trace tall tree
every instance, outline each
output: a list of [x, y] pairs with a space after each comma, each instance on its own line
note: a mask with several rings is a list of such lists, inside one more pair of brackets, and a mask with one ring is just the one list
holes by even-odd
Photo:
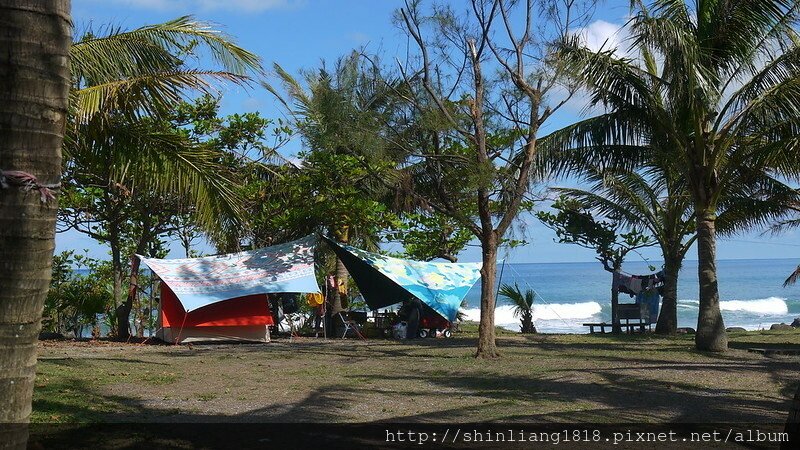
[[[24, 0], [1, 0], [0, 5], [0, 143], [0, 252], [3, 256], [0, 273], [0, 423], [24, 423], [29, 421], [36, 365], [36, 343], [41, 325], [42, 313], [51, 275], [57, 201], [46, 186], [58, 186], [61, 167], [61, 149], [67, 115], [70, 80], [69, 65], [69, 49], [71, 38], [70, 2], [66, 0], [46, 0], [35, 2]], [[0, 447], [25, 448], [26, 433], [2, 436]]]
[[540, 128], [570, 96], [570, 87], [559, 84], [562, 69], [552, 57], [555, 46], [571, 29], [582, 26], [590, 16], [593, 3], [570, 0], [536, 1], [472, 0], [463, 15], [448, 6], [434, 5], [430, 14], [426, 14], [418, 1], [408, 1], [398, 14], [398, 21], [414, 46], [413, 57], [399, 68], [409, 88], [400, 94], [413, 108], [409, 115], [409, 129], [402, 127], [395, 141], [411, 135], [404, 164], [413, 169], [407, 191], [426, 207], [454, 218], [480, 241], [482, 255], [479, 339], [476, 356], [490, 359], [499, 356], [495, 340], [495, 291], [498, 248], [507, 237], [519, 214], [531, 205], [529, 183], [537, 153]]
[[[363, 247], [377, 247], [377, 231], [388, 227], [395, 219], [384, 199], [389, 191], [383, 183], [393, 174], [393, 167], [384, 156], [387, 144], [383, 137], [383, 127], [389, 103], [394, 100], [391, 89], [385, 85], [376, 69], [367, 63], [361, 55], [355, 52], [335, 62], [333, 69], [324, 65], [317, 70], [304, 72], [301, 82], [276, 64], [275, 68], [287, 94], [283, 96], [273, 86], [265, 86], [281, 100], [293, 119], [293, 124], [310, 150], [300, 153], [303, 166], [294, 179], [296, 187], [306, 200], [294, 199], [299, 207], [287, 210], [297, 219], [297, 214], [305, 215], [305, 227], [328, 233], [343, 244], [360, 242]], [[338, 285], [343, 292], [346, 288], [349, 275], [343, 263], [337, 257], [335, 272]], [[341, 297], [337, 291], [332, 302], [332, 313], [336, 314], [344, 308]]]
[[[198, 207], [194, 217], [205, 224], [219, 227], [220, 206], [230, 212], [233, 196], [228, 184], [208, 167], [214, 163], [202, 155], [177, 133], [165, 131], [157, 122], [166, 118], [188, 94], [214, 92], [215, 84], [227, 81], [245, 85], [262, 72], [259, 57], [236, 45], [230, 37], [217, 31], [207, 24], [186, 16], [174, 20], [127, 31], [109, 27], [102, 36], [88, 30], [72, 47], [72, 85], [69, 122], [65, 151], [69, 157], [101, 162], [92, 166], [109, 176], [99, 176], [109, 183], [98, 185], [102, 189], [132, 192], [131, 186], [122, 186], [120, 178], [138, 178], [137, 190], [171, 191], [190, 195]], [[119, 255], [117, 247], [112, 247], [112, 263], [116, 267], [114, 285], [117, 302], [118, 337], [128, 337], [128, 317], [136, 283], [133, 279], [125, 300], [120, 296], [122, 267], [130, 258]], [[119, 242], [119, 227], [126, 223], [119, 218], [108, 231], [113, 241]], [[131, 276], [138, 276], [138, 260], [134, 260]], [[145, 246], [143, 239], [138, 239], [137, 251]], [[202, 53], [209, 57], [204, 60], [198, 58]], [[116, 202], [120, 211], [126, 205]]]
[[[168, 233], [176, 231], [178, 216], [190, 214], [195, 225], [211, 234], [220, 229], [239, 229], [243, 222], [240, 202], [234, 187], [237, 181], [225, 165], [219, 162], [227, 156], [217, 145], [200, 142], [182, 119], [165, 120], [117, 117], [107, 118], [103, 127], [85, 127], [71, 144], [64, 174], [69, 184], [64, 190], [63, 201], [59, 213], [59, 231], [74, 230], [108, 246], [110, 250], [117, 323], [116, 336], [121, 339], [129, 338], [129, 316], [137, 284], [139, 262], [132, 254], [145, 254]], [[127, 296], [123, 292], [125, 277], [129, 278]]]
[[[560, 55], [590, 88], [593, 102], [603, 104], [609, 112], [584, 122], [575, 128], [574, 143], [579, 148], [605, 145], [606, 151], [599, 159], [628, 166], [647, 159], [674, 166], [675, 173], [685, 181], [691, 198], [697, 236], [700, 304], [695, 342], [698, 349], [710, 351], [726, 351], [727, 341], [723, 319], [720, 312], [716, 265], [716, 237], [719, 230], [718, 218], [729, 190], [745, 186], [776, 185], [775, 172], [794, 178], [800, 171], [797, 136], [800, 128], [800, 48], [795, 31], [800, 6], [795, 1], [781, 0], [760, 1], [700, 0], [693, 2], [655, 0], [648, 7], [642, 2], [634, 2], [633, 17], [629, 24], [631, 52], [641, 57], [636, 60], [617, 55], [613, 50], [592, 51], [579, 45], [567, 46]], [[650, 139], [660, 140], [659, 144], [642, 151]]]

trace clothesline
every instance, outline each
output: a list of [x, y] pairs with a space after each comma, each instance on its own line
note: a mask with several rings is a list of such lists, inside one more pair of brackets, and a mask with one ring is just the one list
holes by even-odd
[[664, 270], [662, 270], [658, 271], [651, 274], [645, 275], [637, 274], [633, 274], [620, 269], [616, 271], [619, 273], [633, 277], [641, 277], [655, 275], [656, 275]]

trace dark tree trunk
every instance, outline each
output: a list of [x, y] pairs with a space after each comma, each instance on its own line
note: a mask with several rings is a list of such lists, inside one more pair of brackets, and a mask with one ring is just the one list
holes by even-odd
[[[337, 314], [345, 309], [345, 307], [341, 292], [342, 290], [346, 290], [349, 274], [343, 262], [338, 257], [336, 258], [335, 275], [337, 285], [337, 289], [333, 296], [333, 300], [331, 306], [331, 314], [333, 315]], [[342, 244], [349, 244], [349, 229], [345, 227], [336, 233], [336, 237]]]
[[719, 296], [716, 265], [715, 217], [707, 214], [697, 218], [698, 272], [699, 277], [700, 293], [697, 331], [695, 337], [696, 348], [703, 351], [724, 352], [728, 348], [726, 331], [719, 305]]
[[[131, 254], [131, 260], [128, 291], [125, 301], [118, 306], [116, 310], [118, 329], [118, 339], [127, 341], [130, 337], [130, 314], [132, 310], [137, 293], [141, 259]], [[151, 239], [151, 223], [147, 215], [142, 224], [142, 233], [139, 237], [135, 251], [136, 254], [144, 254]], [[137, 333], [139, 333], [141, 327], [137, 327]]]
[[532, 312], [528, 311], [523, 312], [521, 333], [524, 334], [535, 334], [536, 330], [533, 323]]
[[[613, 266], [610, 271], [612, 275], [611, 304], [612, 328], [612, 333], [621, 333], [621, 327], [619, 315], [619, 291], [614, 279], [616, 274], [621, 270], [621, 262], [614, 261]], [[604, 264], [608, 272], [608, 266], [604, 263]]]
[[140, 259], [135, 256], [131, 258], [131, 264], [128, 291], [125, 301], [116, 308], [117, 320], [117, 325], [118, 329], [117, 334], [118, 339], [127, 341], [130, 337], [130, 316], [135, 298], [137, 294], [139, 272], [140, 266]]
[[112, 294], [114, 301], [115, 309], [114, 311], [116, 323], [115, 338], [126, 341], [129, 336], [129, 326], [126, 320], [124, 323], [120, 316], [124, 314], [124, 302], [122, 298], [122, 292], [123, 272], [119, 239], [115, 237], [115, 235], [112, 231], [109, 243], [111, 250], [112, 282]]
[[[66, 120], [70, 81], [69, 66], [69, 46], [72, 38], [69, 0], [0, 0], [0, 170], [25, 172], [36, 177], [40, 184], [54, 184], [58, 182], [61, 170], [61, 149]], [[53, 199], [43, 203], [37, 190], [26, 190], [7, 179], [8, 186], [0, 188], [0, 321], [0, 424], [23, 424], [29, 422], [36, 366], [36, 343], [41, 324], [43, 306], [50, 282], [54, 242], [57, 201]], [[27, 433], [24, 425], [0, 429], [0, 448], [26, 448]]]
[[787, 442], [782, 442], [780, 448], [782, 450], [792, 450], [800, 448], [800, 387], [799, 385], [791, 404], [784, 431], [789, 434], [789, 438]]
[[497, 266], [497, 241], [493, 236], [485, 239], [482, 243], [481, 293], [479, 335], [476, 357], [485, 358], [495, 358], [500, 356], [496, 346], [495, 337], [495, 289]]
[[611, 304], [612, 326], [612, 333], [621, 333], [621, 328], [619, 314], [619, 292], [616, 286], [612, 286], [611, 293]]
[[658, 318], [655, 333], [663, 335], [672, 335], [677, 333], [677, 304], [678, 278], [681, 265], [681, 258], [665, 256], [664, 277], [665, 275], [662, 297], [662, 303]]

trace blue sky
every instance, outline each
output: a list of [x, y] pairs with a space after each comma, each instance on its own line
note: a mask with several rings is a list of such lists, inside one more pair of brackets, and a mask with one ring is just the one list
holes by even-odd
[[[261, 56], [268, 68], [275, 61], [291, 73], [319, 66], [322, 60], [332, 62], [355, 48], [366, 46], [368, 50], [381, 53], [384, 62], [403, 54], [407, 43], [406, 38], [392, 23], [392, 13], [402, 5], [402, 1], [392, 0], [371, 1], [367, 0], [73, 0], [73, 21], [78, 32], [89, 26], [98, 27], [109, 24], [127, 29], [164, 21], [184, 15], [192, 15], [201, 20], [214, 22], [217, 27], [235, 38], [240, 45]], [[762, 236], [760, 230], [718, 242], [719, 259], [778, 258], [800, 258], [800, 234], [791, 232], [779, 237]], [[593, 260], [594, 252], [571, 245], [554, 243], [554, 233], [528, 216], [525, 238], [531, 245], [513, 250], [508, 256], [511, 262], [568, 262]], [[624, 36], [618, 30], [626, 19], [628, 0], [616, 0], [603, 3], [584, 32], [588, 41], [598, 46], [607, 39], [612, 42], [621, 40]], [[224, 91], [223, 113], [260, 111], [264, 117], [278, 118], [282, 113], [272, 95], [260, 88], [248, 90], [233, 87]], [[106, 257], [107, 249], [74, 232], [57, 235], [57, 249], [89, 249], [92, 256]], [[571, 103], [549, 122], [546, 127], [553, 129], [566, 125], [581, 117], [581, 103], [577, 101]], [[480, 253], [476, 247], [470, 247], [461, 256], [462, 261], [478, 261]], [[660, 260], [658, 250], [650, 249], [642, 252], [644, 256], [653, 260]], [[182, 257], [177, 245], [171, 257]], [[298, 140], [290, 145], [289, 149], [300, 149]], [[696, 259], [695, 252], [691, 251], [688, 259]]]

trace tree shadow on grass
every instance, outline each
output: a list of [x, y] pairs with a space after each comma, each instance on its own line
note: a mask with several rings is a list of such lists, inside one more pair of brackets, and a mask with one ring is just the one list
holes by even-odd
[[[117, 434], [82, 446], [104, 448], [103, 442], [114, 442], [116, 448], [138, 448], [146, 446], [196, 447], [215, 442], [210, 430], [232, 439], [217, 446], [235, 446], [235, 432], [209, 425], [206, 430], [187, 423], [297, 423], [280, 431], [286, 435], [313, 432], [323, 427], [314, 424], [359, 420], [391, 422], [431, 423], [487, 421], [551, 423], [640, 422], [750, 422], [755, 423], [782, 422], [797, 384], [798, 360], [730, 355], [720, 358], [705, 353], [695, 355], [713, 360], [669, 361], [676, 351], [687, 352], [680, 342], [673, 346], [654, 345], [653, 359], [626, 355], [627, 349], [641, 351], [641, 341], [600, 340], [584, 343], [513, 339], [500, 343], [508, 351], [510, 359], [523, 355], [533, 358], [543, 354], [553, 357], [578, 358], [602, 351], [618, 353], [597, 356], [606, 363], [592, 367], [587, 376], [565, 366], [526, 374], [493, 373], [492, 362], [476, 361], [481, 373], [464, 373], [464, 369], [443, 370], [415, 363], [421, 358], [466, 358], [471, 354], [472, 340], [456, 339], [444, 350], [438, 340], [389, 343], [299, 342], [270, 345], [204, 347], [200, 350], [158, 351], [149, 354], [168, 358], [177, 355], [201, 357], [244, 355], [251, 357], [304, 359], [319, 356], [334, 357], [335, 364], [346, 360], [355, 365], [373, 357], [413, 365], [415, 370], [392, 371], [376, 376], [378, 386], [359, 382], [370, 373], [342, 373], [341, 383], [328, 383], [308, 389], [302, 397], [282, 403], [268, 398], [269, 405], [246, 406], [246, 410], [233, 414], [202, 413], [191, 409], [203, 403], [182, 404], [179, 410], [148, 399], [126, 398], [99, 393], [83, 384], [78, 378], [64, 378], [62, 386], [51, 385], [51, 394], [67, 388], [70, 401], [59, 400], [59, 395], [43, 396], [34, 406], [39, 411], [73, 411], [76, 421], [126, 423], [181, 423], [181, 426], [128, 426], [128, 430], [144, 430], [141, 438], [123, 436], [116, 425], [109, 429]], [[760, 374], [768, 372], [771, 380], [783, 387], [777, 395], [726, 388], [720, 380], [726, 376], [749, 376], [749, 372]], [[384, 397], [389, 402], [405, 399], [411, 407], [373, 413], [363, 409], [363, 399]], [[74, 431], [60, 431], [40, 439], [50, 449], [77, 437]], [[243, 444], [264, 446], [276, 445], [274, 434], [263, 431]], [[670, 381], [670, 371], [694, 371], [699, 375], [682, 378], [688, 381]], [[695, 377], [711, 377], [707, 383], [694, 383]], [[60, 358], [64, 364], [75, 366], [76, 360]], [[280, 387], [280, 373], [275, 374], [275, 387]], [[243, 427], [242, 437], [256, 429]], [[524, 348], [536, 350], [529, 355], [519, 352]], [[464, 349], [461, 355], [453, 355], [453, 349]], [[665, 360], [659, 361], [658, 354], [665, 355]], [[440, 349], [451, 353], [439, 355]]]
[[[384, 380], [395, 381], [394, 388], [379, 393], [440, 405], [436, 411], [397, 413], [380, 421], [396, 423], [441, 423], [487, 421], [526, 423], [645, 423], [649, 422], [720, 423], [774, 423], [780, 421], [788, 407], [788, 399], [745, 399], [723, 389], [705, 388], [686, 383], [658, 384], [643, 376], [620, 376], [615, 369], [594, 371], [602, 380], [595, 382], [565, 377], [550, 379], [537, 376], [502, 376], [447, 375], [424, 372], [408, 375], [385, 376]], [[360, 396], [375, 394], [369, 387], [338, 384], [319, 386], [295, 402], [258, 408], [232, 415], [219, 415], [163, 410], [136, 399], [99, 395], [74, 382], [69, 387], [108, 407], [102, 417], [82, 416], [84, 420], [111, 422], [100, 427], [59, 429], [50, 427], [35, 433], [32, 440], [48, 448], [118, 448], [167, 447], [180, 448], [203, 447], [226, 447], [253, 448], [286, 444], [296, 447], [312, 436], [319, 443], [319, 439], [337, 439], [339, 444], [358, 445], [360, 438], [345, 427], [326, 435], [324, 424], [353, 419], [352, 412], [358, 409]], [[449, 401], [457, 393], [475, 396], [477, 402], [467, 405], [456, 405]], [[265, 426], [260, 423], [280, 423], [284, 426]], [[363, 423], [376, 419], [364, 414]], [[234, 421], [235, 426], [219, 426]]]
[[105, 361], [129, 364], [162, 365], [168, 365], [167, 363], [143, 360], [145, 359], [120, 358], [108, 357], [93, 357], [89, 358], [77, 357], [60, 357], [56, 358], [52, 357], [39, 357], [38, 362], [44, 362], [67, 367], [88, 367], [88, 361]]

